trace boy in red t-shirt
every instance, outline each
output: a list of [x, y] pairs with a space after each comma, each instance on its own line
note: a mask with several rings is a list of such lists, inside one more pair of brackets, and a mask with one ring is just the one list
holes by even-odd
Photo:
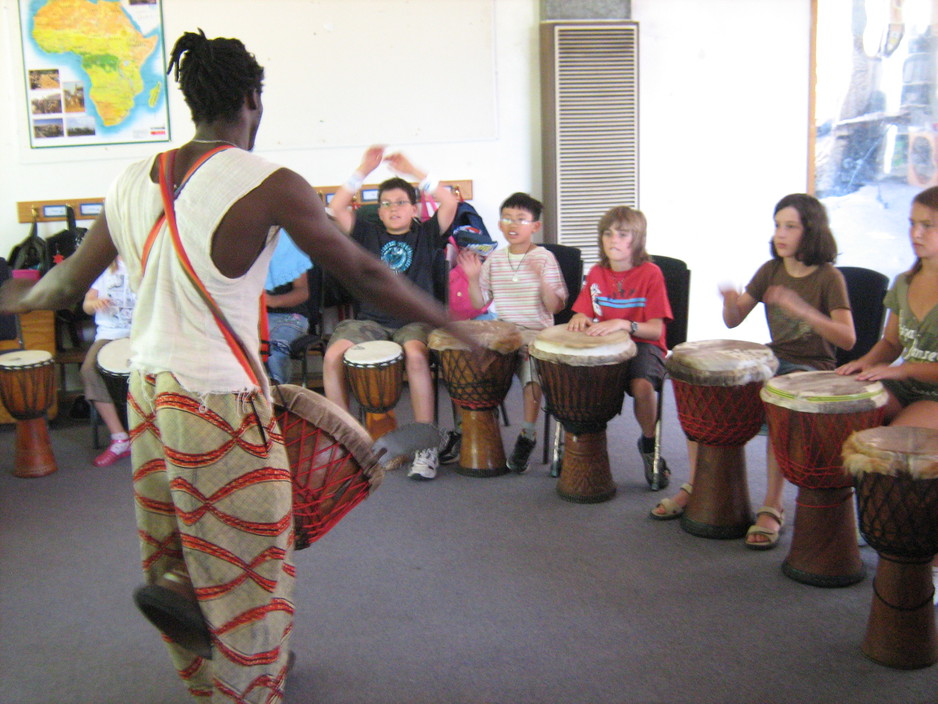
[[[617, 330], [630, 332], [637, 349], [636, 356], [629, 361], [627, 393], [634, 398], [634, 412], [641, 429], [638, 447], [643, 460], [646, 479], [651, 487], [654, 471], [655, 429], [657, 421], [656, 390], [661, 387], [665, 370], [664, 361], [667, 351], [665, 340], [666, 323], [673, 319], [662, 272], [651, 260], [645, 249], [647, 222], [642, 212], [625, 206], [618, 206], [607, 211], [599, 221], [600, 262], [592, 267], [573, 307], [575, 314], [568, 324], [568, 330], [584, 332], [588, 335], [601, 336]], [[664, 459], [659, 457], [660, 489], [668, 485], [670, 472]]]

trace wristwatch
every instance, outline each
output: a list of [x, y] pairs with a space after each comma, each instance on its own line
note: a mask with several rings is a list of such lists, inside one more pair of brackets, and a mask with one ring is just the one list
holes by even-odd
[[638, 328], [638, 323], [635, 321], [631, 321], [630, 324], [630, 331], [631, 335], [633, 335], [637, 334]]

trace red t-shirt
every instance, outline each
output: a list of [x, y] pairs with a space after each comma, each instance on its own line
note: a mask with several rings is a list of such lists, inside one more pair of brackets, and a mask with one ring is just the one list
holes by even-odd
[[[572, 307], [575, 312], [584, 314], [595, 321], [614, 319], [625, 319], [639, 323], [660, 318], [667, 324], [673, 317], [662, 272], [658, 266], [650, 261], [623, 272], [614, 272], [609, 268], [596, 264], [591, 269], [577, 299]], [[666, 330], [664, 327], [658, 341], [646, 340], [636, 340], [655, 344], [666, 352]]]

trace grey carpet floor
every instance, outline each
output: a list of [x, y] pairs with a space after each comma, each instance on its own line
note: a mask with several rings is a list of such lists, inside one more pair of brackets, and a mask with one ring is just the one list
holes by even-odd
[[[920, 704], [938, 702], [938, 667], [902, 672], [871, 663], [859, 650], [866, 624], [877, 557], [869, 547], [860, 551], [869, 577], [845, 589], [821, 589], [794, 582], [779, 571], [792, 537], [787, 531], [776, 551], [747, 551], [740, 540], [707, 540], [683, 533], [677, 521], [655, 522], [646, 513], [662, 495], [647, 490], [634, 444], [638, 431], [629, 407], [609, 427], [609, 446], [618, 493], [611, 502], [583, 506], [560, 500], [545, 466], [536, 463], [528, 474], [482, 479], [459, 476], [449, 466], [432, 482], [413, 482], [401, 470], [388, 475], [384, 485], [323, 539], [298, 555], [297, 616], [292, 646], [300, 659], [286, 686], [289, 704], [650, 704], [672, 702], [727, 704], [828, 702]], [[134, 609], [129, 594], [140, 580], [128, 461], [106, 469], [93, 469], [88, 425], [61, 418], [51, 424], [59, 473], [29, 481], [12, 477], [13, 427], [0, 428], [0, 433], [0, 539], [0, 704], [177, 704], [190, 701], [172, 669], [156, 633]], [[677, 486], [687, 475], [686, 451], [669, 390], [665, 423], [666, 453]], [[754, 509], [764, 492], [764, 436], [747, 446], [750, 492]], [[520, 426], [520, 394], [516, 386], [507, 400], [512, 427], [502, 429], [508, 451]], [[785, 490], [789, 521], [794, 517], [796, 488]], [[404, 423], [410, 411], [405, 392], [398, 415]]]

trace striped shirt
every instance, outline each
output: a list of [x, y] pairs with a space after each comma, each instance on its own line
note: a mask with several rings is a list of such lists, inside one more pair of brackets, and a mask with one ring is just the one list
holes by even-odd
[[567, 297], [567, 289], [557, 261], [553, 254], [545, 248], [537, 246], [523, 255], [509, 255], [508, 248], [500, 248], [490, 255], [483, 264], [480, 277], [480, 288], [487, 301], [493, 301], [499, 319], [533, 330], [540, 330], [553, 325], [553, 314], [546, 309], [541, 297], [541, 280], [546, 280], [550, 288], [565, 302]]

